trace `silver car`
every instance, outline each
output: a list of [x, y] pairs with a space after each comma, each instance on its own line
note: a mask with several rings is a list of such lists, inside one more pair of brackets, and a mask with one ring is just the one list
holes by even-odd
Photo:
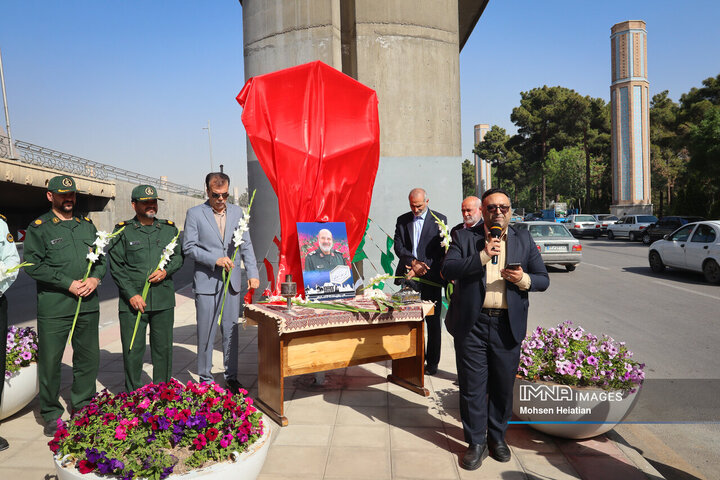
[[703, 273], [707, 281], [711, 283], [720, 283], [720, 220], [714, 221], [704, 221], [687, 224], [651, 244], [649, 254], [649, 264], [654, 273], [661, 273], [668, 267], [699, 272]]
[[572, 234], [577, 237], [590, 236], [597, 238], [601, 235], [601, 223], [597, 221], [597, 219], [591, 215], [587, 214], [576, 214], [568, 216], [564, 222], [563, 222], [570, 232]]
[[582, 246], [579, 240], [573, 237], [564, 224], [544, 221], [516, 223], [514, 228], [528, 230], [536, 244], [543, 260], [546, 265], [564, 265], [567, 271], [573, 271], [580, 262], [582, 258]]

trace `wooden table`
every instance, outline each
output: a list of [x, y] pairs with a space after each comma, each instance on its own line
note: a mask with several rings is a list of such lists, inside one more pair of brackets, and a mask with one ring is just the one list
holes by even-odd
[[[419, 304], [414, 305], [414, 313], [410, 314], [410, 308], [398, 314], [359, 314], [316, 309], [311, 309], [314, 314], [310, 322], [315, 324], [310, 330], [286, 331], [284, 320], [293, 316], [284, 312], [284, 307], [261, 304], [254, 304], [245, 306], [244, 317], [258, 325], [258, 397], [254, 403], [281, 426], [287, 426], [288, 420], [284, 413], [284, 377], [310, 373], [387, 360], [392, 360], [392, 373], [387, 376], [387, 380], [424, 396], [428, 396], [429, 392], [424, 386], [424, 313]], [[340, 315], [355, 316], [350, 322], [355, 324], [321, 327], [318, 320], [328, 315], [336, 318]], [[425, 305], [425, 314], [431, 313], [433, 307]], [[307, 308], [301, 308], [307, 316]], [[403, 317], [400, 322], [394, 317]]]

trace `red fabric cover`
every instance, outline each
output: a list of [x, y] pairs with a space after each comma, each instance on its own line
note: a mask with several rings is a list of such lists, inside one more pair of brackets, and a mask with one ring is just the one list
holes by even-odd
[[254, 151], [278, 198], [281, 229], [281, 243], [275, 293], [289, 272], [299, 287], [303, 285], [296, 222], [346, 222], [351, 259], [361, 241], [367, 220], [379, 161], [379, 124], [376, 92], [320, 61], [316, 61], [248, 79], [237, 99], [243, 109], [242, 120]]

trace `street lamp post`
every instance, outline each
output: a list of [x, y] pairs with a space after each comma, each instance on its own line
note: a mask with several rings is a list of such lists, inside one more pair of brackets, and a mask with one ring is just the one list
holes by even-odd
[[213, 164], [212, 148], [211, 133], [210, 126], [210, 122], [208, 119], [208, 125], [207, 127], [203, 127], [203, 130], [207, 130], [208, 132], [209, 147], [210, 161], [210, 172], [214, 171]]
[[10, 125], [9, 114], [5, 86], [4, 74], [2, 62], [2, 54], [0, 50], [0, 84], [2, 88], [2, 95], [3, 99], [4, 111], [6, 123], [6, 128], [9, 144], [9, 154], [11, 159], [15, 158], [14, 148]]

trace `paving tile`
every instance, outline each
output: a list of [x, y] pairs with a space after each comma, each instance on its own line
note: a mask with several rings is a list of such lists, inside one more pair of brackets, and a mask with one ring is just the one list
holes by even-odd
[[448, 450], [448, 440], [443, 429], [432, 428], [428, 427], [390, 427], [391, 448], [394, 450], [404, 450], [439, 449]]
[[599, 436], [594, 438], [583, 440], [574, 440], [556, 439], [555, 442], [558, 446], [561, 452], [567, 455], [604, 455], [617, 456], [622, 455], [621, 450], [614, 443], [604, 436]]
[[385, 380], [390, 371], [387, 362], [382, 362], [378, 363], [372, 363], [348, 367], [344, 373], [348, 376], [362, 376], [379, 377]]
[[293, 478], [296, 476], [311, 476], [313, 475], [322, 476], [324, 472], [328, 454], [328, 447], [296, 446], [286, 446], [278, 445], [270, 448], [264, 465], [261, 474], [285, 476], [283, 478]]
[[365, 389], [373, 387], [383, 390], [387, 390], [387, 381], [385, 377], [375, 376], [345, 376], [344, 384], [346, 389], [352, 390]]
[[340, 399], [340, 405], [353, 406], [365, 406], [384, 407], [388, 405], [388, 393], [386, 392], [373, 390], [343, 390]]
[[449, 450], [453, 452], [465, 452], [468, 445], [464, 438], [464, 433], [462, 427], [445, 424], [444, 426], [445, 434], [447, 438]]
[[312, 390], [296, 388], [289, 392], [286, 389], [285, 398], [290, 400], [293, 404], [306, 405], [318, 405], [329, 404], [338, 405], [342, 392], [340, 389], [334, 390], [324, 390], [322, 389]]
[[388, 411], [387, 407], [348, 406], [342, 405], [338, 407], [336, 424], [341, 425], [356, 425], [385, 424], [388, 422]]
[[527, 476], [528, 480], [541, 480], [550, 479], [557, 480], [582, 479], [579, 475], [563, 455], [559, 453], [553, 454], [546, 453], [542, 454], [528, 453], [522, 452], [515, 455]]
[[307, 405], [291, 403], [289, 405], [286, 401], [285, 408], [285, 415], [288, 419], [290, 423], [297, 424], [324, 425], [331, 425], [335, 423], [338, 411], [338, 406], [333, 404], [323, 405], [317, 405], [311, 404]]
[[417, 480], [430, 479], [434, 480], [449, 479], [457, 479], [457, 473], [455, 456], [452, 453], [439, 449], [433, 450], [392, 450], [391, 454], [393, 473], [393, 479], [410, 479]]
[[420, 406], [428, 408], [437, 405], [437, 399], [432, 394], [428, 397], [423, 396], [404, 388], [397, 389], [393, 388], [389, 388], [388, 393], [389, 405], [393, 408], [397, 408], [418, 407]]
[[278, 430], [273, 441], [273, 445], [288, 445], [311, 446], [329, 446], [330, 440], [332, 425], [314, 425], [290, 424]]
[[450, 425], [462, 428], [462, 423], [460, 409], [456, 408], [457, 409], [441, 409], [441, 419], [446, 425]]
[[390, 424], [394, 426], [403, 427], [427, 427], [442, 428], [442, 422], [439, 413], [431, 408], [415, 407], [409, 408], [394, 408], [390, 409]]
[[493, 479], [502, 480], [525, 480], [526, 476], [518, 460], [513, 456], [509, 462], [503, 463], [497, 461], [489, 457], [483, 461], [481, 466], [477, 470], [471, 471], [462, 469], [459, 465], [460, 459], [463, 452], [457, 456], [457, 466], [459, 474], [459, 479], [464, 480], [478, 479], [489, 480]]
[[389, 449], [390, 439], [389, 427], [385, 424], [377, 425], [335, 425], [331, 441], [331, 447], [341, 447], [370, 446]]
[[624, 457], [603, 455], [567, 455], [570, 464], [574, 467], [584, 480], [600, 480], [611, 479], [634, 480], [647, 480], [647, 476], [643, 472], [633, 465], [630, 465]]
[[331, 447], [324, 478], [329, 479], [375, 479], [379, 480], [391, 478], [391, 474], [390, 461], [387, 449], [381, 448], [351, 447]]
[[552, 437], [531, 428], [525, 425], [511, 425], [506, 434], [506, 440], [513, 449], [527, 453], [560, 453], [559, 448]]

